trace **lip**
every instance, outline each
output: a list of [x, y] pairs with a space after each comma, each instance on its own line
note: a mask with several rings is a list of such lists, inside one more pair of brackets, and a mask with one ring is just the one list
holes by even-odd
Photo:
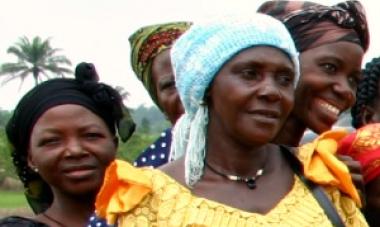
[[330, 129], [335, 122], [336, 124], [343, 109], [343, 107], [342, 106], [335, 103], [330, 100], [328, 100], [320, 98], [315, 98], [310, 104], [309, 113], [314, 116], [310, 118], [317, 120], [318, 122], [319, 128], [323, 128], [324, 129], [319, 131], [322, 132]]
[[96, 170], [96, 166], [92, 165], [76, 165], [74, 166], [68, 166], [63, 168], [63, 174], [67, 177], [74, 179], [81, 179], [89, 177], [93, 175], [93, 174]]
[[316, 102], [320, 108], [331, 115], [334, 115], [339, 116], [343, 109], [341, 106], [328, 100], [322, 99], [317, 97]]
[[261, 110], [255, 110], [249, 111], [249, 113], [254, 120], [261, 123], [268, 124], [274, 124], [278, 122], [280, 117], [280, 113], [279, 111], [267, 110], [263, 110], [259, 109]]
[[273, 119], [278, 119], [280, 117], [280, 113], [279, 111], [269, 110], [263, 110], [259, 109], [257, 110], [253, 110], [249, 111], [249, 113], [255, 115], [262, 116], [266, 118]]

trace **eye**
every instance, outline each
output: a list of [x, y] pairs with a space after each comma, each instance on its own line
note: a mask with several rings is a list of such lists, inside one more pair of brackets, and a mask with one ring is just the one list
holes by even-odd
[[360, 75], [352, 75], [348, 76], [347, 80], [351, 88], [357, 88], [358, 85], [360, 81]]
[[60, 138], [58, 137], [47, 137], [49, 138], [44, 138], [39, 141], [38, 144], [39, 147], [49, 146], [57, 144], [60, 142]]
[[86, 133], [86, 137], [91, 138], [98, 138], [102, 136], [100, 133], [92, 132], [88, 132], [90, 133]]
[[88, 133], [84, 133], [84, 137], [88, 140], [95, 140], [106, 137], [104, 135], [104, 133], [100, 132], [86, 132]]
[[288, 72], [281, 72], [277, 74], [276, 78], [280, 85], [285, 86], [292, 86], [294, 82], [294, 73]]
[[173, 77], [172, 79], [168, 79], [160, 81], [159, 84], [159, 88], [160, 90], [164, 90], [172, 88], [175, 88], [175, 81]]
[[250, 68], [251, 69], [246, 69], [241, 71], [241, 75], [242, 75], [244, 79], [251, 80], [260, 80], [261, 76], [262, 77], [258, 71], [254, 69]]
[[325, 63], [321, 64], [321, 66], [324, 72], [326, 72], [328, 74], [336, 74], [336, 73], [338, 69], [338, 68], [335, 64], [329, 63]]

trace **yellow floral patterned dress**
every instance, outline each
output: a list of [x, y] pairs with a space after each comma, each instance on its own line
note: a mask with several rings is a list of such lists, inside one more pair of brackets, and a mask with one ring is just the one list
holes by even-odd
[[[204, 198], [193, 195], [190, 190], [177, 182], [172, 178], [159, 170], [153, 169], [140, 169], [141, 179], [150, 179], [144, 183], [151, 189], [138, 196], [140, 201], [127, 206], [119, 205], [130, 199], [124, 196], [126, 190], [121, 187], [125, 182], [116, 177], [113, 181], [106, 182], [100, 192], [113, 189], [113, 195], [97, 196], [97, 215], [106, 219], [111, 224], [115, 224], [120, 227], [172, 227], [176, 226], [180, 227], [201, 226], [205, 227], [224, 226], [228, 227], [269, 226], [316, 226], [321, 227], [332, 226], [330, 221], [310, 191], [296, 175], [294, 175], [294, 183], [289, 193], [270, 211], [264, 215], [241, 210]], [[352, 197], [338, 189], [338, 186], [331, 186], [325, 185], [324, 190], [333, 203], [346, 226], [358, 227], [363, 226], [368, 226]], [[128, 174], [129, 163], [118, 161], [112, 165], [112, 171], [107, 171], [106, 175], [116, 175], [122, 173]], [[305, 149], [301, 149], [300, 153], [303, 159], [308, 159], [303, 153]], [[306, 150], [311, 148], [309, 144]], [[111, 199], [115, 202], [110, 203]]]

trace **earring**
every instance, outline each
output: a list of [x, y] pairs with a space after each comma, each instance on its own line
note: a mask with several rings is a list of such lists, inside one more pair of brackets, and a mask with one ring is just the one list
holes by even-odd
[[30, 168], [36, 173], [38, 173], [38, 168], [36, 167], [31, 166]]

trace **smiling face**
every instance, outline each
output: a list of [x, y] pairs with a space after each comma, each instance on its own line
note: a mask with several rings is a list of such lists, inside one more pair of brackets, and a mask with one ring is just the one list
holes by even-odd
[[278, 49], [271, 47], [262, 46], [247, 49], [241, 52], [224, 65], [212, 83], [207, 99], [209, 104], [210, 122], [208, 128], [246, 145], [261, 145], [269, 142], [279, 131], [291, 110], [293, 106], [294, 90], [294, 67], [288, 56]]
[[178, 93], [175, 86], [175, 81], [171, 63], [170, 58], [170, 51], [169, 49], [162, 52], [156, 56], [152, 64], [152, 79], [157, 95], [158, 102], [164, 112], [168, 118], [170, 122], [174, 125], [178, 119], [184, 112], [184, 110]]
[[89, 110], [79, 105], [66, 104], [53, 107], [45, 112], [37, 121], [31, 133], [28, 154], [28, 163], [31, 168], [36, 167], [41, 176], [52, 188], [54, 194], [57, 192], [75, 195], [92, 195], [97, 192], [102, 183], [105, 170], [109, 163], [114, 160], [117, 146], [113, 136], [103, 120]]
[[319, 134], [330, 129], [334, 123], [338, 120], [339, 114], [351, 107], [355, 101], [355, 96], [358, 82], [361, 76], [361, 64], [364, 52], [359, 45], [343, 41], [323, 45], [303, 52], [300, 54], [301, 76], [296, 91], [296, 96], [295, 105], [293, 113], [297, 118], [303, 122], [306, 127]]

